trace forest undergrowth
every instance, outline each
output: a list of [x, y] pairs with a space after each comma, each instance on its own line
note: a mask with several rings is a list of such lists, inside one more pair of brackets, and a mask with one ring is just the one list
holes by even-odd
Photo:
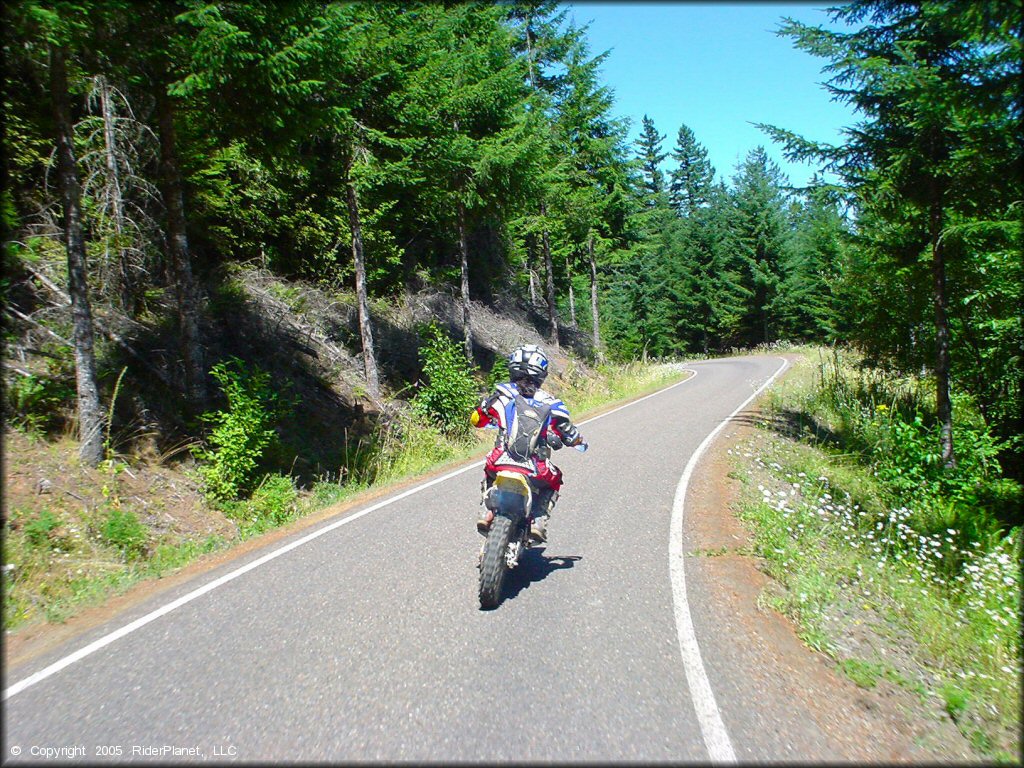
[[943, 469], [938, 459], [930, 382], [890, 376], [859, 367], [856, 355], [820, 352], [806, 355], [793, 373], [769, 394], [758, 433], [730, 451], [744, 486], [741, 515], [753, 529], [756, 553], [775, 582], [762, 600], [795, 620], [806, 644], [835, 658], [839, 670], [861, 687], [874, 688], [882, 679], [910, 691], [952, 718], [977, 755], [1001, 762], [1019, 762], [1021, 718], [1021, 563], [1020, 485], [1001, 476], [997, 455], [1000, 447], [965, 397], [959, 397], [954, 434], [958, 462], [955, 469]]
[[[433, 325], [424, 327], [425, 378], [408, 407], [397, 407], [371, 429], [343, 441], [336, 471], [326, 471], [307, 484], [280, 467], [281, 447], [275, 428], [289, 415], [289, 396], [272, 386], [266, 372], [235, 358], [217, 365], [213, 374], [222, 391], [224, 407], [203, 415], [209, 428], [205, 441], [188, 443], [179, 450], [144, 454], [114, 450], [108, 443], [107, 456], [97, 469], [85, 468], [76, 458], [74, 439], [45, 433], [40, 422], [51, 400], [17, 412], [15, 402], [5, 435], [5, 493], [8, 502], [3, 534], [4, 629], [10, 631], [42, 621], [61, 622], [124, 591], [144, 579], [167, 576], [204, 555], [223, 550], [337, 504], [358, 499], [359, 495], [483, 454], [494, 435], [469, 430], [468, 413], [475, 400], [505, 374], [503, 359], [488, 373], [469, 367], [456, 341]], [[550, 388], [570, 403], [577, 418], [603, 405], [648, 392], [680, 376], [676, 367], [639, 363], [587, 367], [572, 359], [550, 379]], [[477, 500], [466, 499], [468, 525]]]

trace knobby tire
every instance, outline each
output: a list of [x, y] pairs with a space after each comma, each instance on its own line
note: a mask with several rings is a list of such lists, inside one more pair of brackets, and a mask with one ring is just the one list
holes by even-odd
[[495, 608], [500, 602], [502, 589], [507, 571], [506, 554], [512, 530], [512, 523], [507, 517], [496, 515], [489, 530], [480, 570], [479, 598], [482, 608]]

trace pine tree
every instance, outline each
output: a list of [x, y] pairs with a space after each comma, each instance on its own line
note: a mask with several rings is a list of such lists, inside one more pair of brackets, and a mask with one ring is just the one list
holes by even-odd
[[735, 223], [738, 242], [746, 264], [745, 287], [753, 295], [744, 317], [742, 333], [746, 342], [752, 345], [774, 341], [777, 337], [777, 329], [773, 324], [775, 304], [781, 277], [781, 262], [784, 252], [787, 229], [782, 188], [785, 184], [778, 166], [769, 160], [762, 146], [749, 152], [734, 178], [736, 215]]
[[66, 59], [68, 51], [63, 43], [50, 43], [50, 92], [57, 135], [57, 155], [64, 221], [64, 239], [68, 263], [69, 293], [72, 303], [76, 376], [78, 398], [80, 457], [87, 466], [96, 467], [102, 458], [102, 434], [104, 419], [97, 388], [91, 303], [89, 299], [86, 272], [86, 254], [82, 223], [80, 186], [73, 147], [73, 131], [71, 123]]
[[[466, 5], [449, 8], [428, 7], [435, 17], [426, 31], [433, 41], [425, 57], [408, 76], [409, 103], [420, 115], [415, 130], [422, 142], [413, 165], [434, 181], [421, 190], [436, 222], [452, 231], [459, 261], [465, 354], [473, 360], [473, 334], [470, 319], [471, 258], [468, 235], [476, 225], [518, 205], [534, 191], [539, 143], [533, 126], [518, 112], [526, 96], [522, 62], [511, 56], [512, 33], [502, 22], [505, 12], [502, 8]], [[486, 259], [479, 257], [476, 263], [482, 266]]]
[[665, 191], [664, 177], [660, 167], [668, 155], [662, 151], [662, 145], [665, 135], [658, 133], [652, 120], [645, 114], [642, 120], [642, 131], [640, 137], [633, 143], [637, 148], [642, 170], [644, 187], [649, 199], [648, 205], [653, 206], [657, 204], [657, 200]]
[[[555, 96], [562, 84], [562, 76], [557, 71], [564, 57], [580, 33], [575, 28], [561, 29], [567, 11], [551, 0], [526, 0], [509, 4], [508, 18], [517, 34], [515, 48], [525, 60], [527, 81], [531, 95], [527, 107], [544, 144], [545, 168], [536, 170], [541, 177], [537, 186], [536, 217], [525, 217], [524, 235], [538, 245], [544, 265], [545, 292], [550, 328], [550, 342], [557, 350], [559, 346], [559, 330], [551, 236], [552, 223], [549, 219], [549, 193], [564, 184], [565, 165], [561, 157], [553, 126], [546, 119], [553, 113]], [[528, 258], [534, 249], [527, 247]]]
[[50, 8], [32, 1], [15, 7], [5, 18], [21, 37], [22, 48], [16, 55], [25, 58], [26, 71], [38, 82], [37, 96], [48, 101], [51, 123], [49, 140], [55, 156], [62, 217], [62, 239], [67, 262], [68, 294], [71, 303], [72, 341], [75, 365], [80, 459], [85, 465], [95, 467], [103, 457], [103, 429], [105, 420], [99, 396], [94, 338], [93, 313], [88, 284], [87, 246], [84, 229], [80, 175], [75, 151], [72, 109], [72, 76], [69, 72], [87, 45], [90, 14], [96, 10], [91, 3], [55, 3]]
[[676, 146], [670, 154], [678, 166], [670, 172], [670, 200], [680, 216], [687, 216], [697, 209], [708, 204], [711, 186], [714, 179], [714, 170], [707, 158], [707, 149], [698, 143], [691, 129], [685, 125], [679, 127]]
[[555, 128], [558, 142], [567, 160], [561, 199], [557, 207], [561, 217], [561, 228], [568, 240], [566, 266], [567, 278], [575, 268], [588, 273], [590, 293], [590, 321], [594, 353], [599, 359], [603, 354], [600, 331], [600, 296], [598, 260], [602, 242], [621, 234], [617, 207], [621, 199], [614, 191], [625, 182], [626, 151], [624, 143], [627, 130], [626, 122], [612, 116], [613, 94], [599, 79], [599, 69], [608, 56], [606, 52], [590, 58], [585, 38], [581, 37], [571, 46], [565, 65], [564, 85], [557, 94]]
[[804, 202], [794, 204], [792, 237], [787, 240], [781, 263], [782, 278], [775, 310], [780, 330], [785, 338], [830, 344], [836, 340], [837, 309], [833, 293], [843, 259], [842, 246], [846, 231], [834, 201], [830, 199], [826, 189], [813, 183]]
[[819, 159], [856, 194], [860, 208], [886, 227], [874, 230], [882, 250], [891, 232], [916, 236], [917, 244], [905, 253], [910, 260], [926, 253], [931, 267], [927, 280], [916, 287], [920, 292], [930, 283], [935, 344], [934, 368], [942, 463], [949, 468], [955, 464], [952, 423], [949, 259], [957, 256], [948, 248], [950, 227], [960, 216], [989, 221], [1005, 220], [1012, 200], [1020, 200], [1019, 187], [1005, 180], [1020, 178], [1023, 167], [1021, 133], [1022, 106], [1019, 87], [1020, 4], [935, 2], [922, 4], [877, 0], [859, 0], [830, 11], [831, 20], [861, 27], [853, 32], [826, 30], [787, 20], [779, 33], [793, 38], [796, 46], [830, 61], [825, 70], [836, 73], [826, 86], [834, 98], [852, 104], [864, 116], [840, 147], [807, 141], [789, 131], [763, 126], [775, 139], [784, 143], [789, 159]]

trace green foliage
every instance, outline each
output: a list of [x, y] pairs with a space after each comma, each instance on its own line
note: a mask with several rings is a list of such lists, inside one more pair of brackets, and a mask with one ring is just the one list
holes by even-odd
[[956, 721], [960, 720], [969, 703], [970, 697], [969, 693], [959, 686], [953, 683], [947, 683], [942, 686], [940, 691], [946, 710], [951, 717]]
[[508, 358], [504, 355], [497, 355], [487, 378], [486, 389], [489, 392], [493, 392], [497, 384], [508, 382], [510, 379], [510, 374], [508, 364]]
[[60, 520], [48, 509], [44, 509], [39, 514], [24, 525], [24, 534], [27, 540], [33, 545], [38, 547], [49, 546], [50, 541], [49, 538], [51, 531], [55, 530], [60, 524]]
[[898, 414], [894, 417], [887, 409], [877, 410], [867, 430], [872, 441], [878, 476], [899, 495], [909, 500], [919, 499], [925, 496], [946, 498], [954, 503], [974, 506], [978, 502], [977, 491], [999, 472], [997, 458], [1000, 446], [983, 424], [964, 424], [962, 418], [954, 426], [954, 439], [958, 449], [959, 460], [954, 468], [944, 468], [939, 454], [938, 425], [928, 425], [922, 413], [915, 413], [912, 421], [904, 421]]
[[665, 192], [664, 175], [660, 168], [660, 164], [668, 155], [662, 151], [662, 145], [665, 135], [659, 134], [652, 119], [644, 115], [642, 121], [642, 130], [640, 138], [635, 142], [642, 165], [645, 188], [648, 198], [648, 205], [655, 205], [658, 196]]
[[211, 374], [217, 381], [227, 399], [227, 409], [203, 414], [203, 420], [213, 426], [208, 442], [213, 448], [197, 448], [194, 453], [203, 463], [198, 470], [205, 481], [207, 494], [216, 501], [229, 501], [249, 492], [257, 479], [256, 471], [261, 459], [276, 438], [274, 423], [281, 414], [278, 391], [272, 387], [269, 374], [258, 369], [252, 370], [236, 357], [214, 365]]
[[116, 508], [108, 509], [100, 530], [103, 540], [119, 549], [128, 560], [134, 560], [143, 555], [146, 549], [147, 541], [147, 531], [133, 512]]
[[466, 434], [470, 431], [469, 414], [479, 396], [479, 386], [475, 378], [475, 369], [469, 365], [459, 344], [448, 336], [435, 322], [421, 329], [421, 334], [425, 339], [420, 351], [423, 364], [423, 374], [425, 378], [413, 400], [413, 408], [415, 412], [438, 426], [443, 432], [454, 435]]
[[240, 531], [243, 537], [249, 537], [280, 526], [296, 517], [298, 513], [298, 491], [292, 478], [288, 476], [277, 474], [266, 474], [247, 500], [230, 502], [225, 507], [226, 512], [239, 523]]
[[[775, 605], [796, 619], [806, 635], [823, 635], [845, 674], [860, 685], [872, 686], [881, 676], [910, 690], [942, 699], [967, 737], [984, 746], [986, 755], [1001, 747], [1012, 750], [1020, 734], [1021, 635], [1019, 631], [1021, 528], [998, 524], [993, 511], [951, 497], [970, 498], [969, 484], [938, 479], [924, 457], [935, 449], [922, 434], [934, 421], [921, 406], [930, 394], [920, 383], [864, 373], [826, 371], [827, 387], [807, 368], [795, 370], [774, 396], [766, 426], [799, 426], [803, 440], [791, 440], [789, 430], [767, 430], [732, 453], [743, 465], [749, 493], [741, 512], [755, 531], [756, 552], [765, 559], [768, 572], [785, 587]], [[861, 623], [885, 647], [899, 648], [900, 674], [888, 668], [885, 655], [864, 659], [841, 659], [841, 639], [852, 621]], [[876, 438], [883, 427], [909, 439], [911, 446], [902, 451], [893, 445], [861, 452], [862, 440]], [[912, 490], [898, 478], [914, 473], [926, 490]], [[880, 425], [878, 411], [903, 426]], [[986, 485], [999, 470], [990, 464], [984, 474]], [[879, 457], [886, 450], [900, 451], [892, 461]], [[923, 415], [923, 425], [915, 424], [914, 414]], [[942, 677], [955, 684], [942, 686]]]
[[53, 428], [61, 417], [61, 411], [73, 404], [75, 392], [73, 387], [62, 378], [58, 378], [31, 375], [14, 377], [6, 388], [10, 422], [30, 433], [40, 433], [48, 431]]
[[970, 397], [954, 395], [957, 417], [954, 423], [954, 437], [959, 459], [954, 467], [944, 467], [939, 450], [938, 424], [929, 403], [928, 390], [913, 379], [895, 379], [870, 370], [851, 374], [840, 356], [834, 353], [831, 360], [820, 363], [817, 388], [809, 407], [826, 407], [834, 421], [834, 435], [844, 449], [854, 451], [870, 466], [895, 502], [947, 510], [923, 527], [931, 532], [952, 526], [965, 531], [973, 538], [982, 537], [994, 531], [1000, 518], [1006, 520], [1007, 503], [1021, 498], [1020, 484], [1002, 476], [998, 457], [1003, 444], [973, 409]]
[[870, 689], [875, 687], [879, 678], [883, 675], [883, 669], [881, 665], [854, 658], [840, 660], [838, 665], [839, 669], [856, 684], [863, 688]]
[[[792, 38], [796, 47], [827, 60], [832, 77], [825, 85], [832, 97], [855, 108], [863, 119], [843, 132], [846, 141], [836, 146], [809, 141], [788, 130], [761, 126], [784, 147], [788, 160], [817, 161], [840, 178], [842, 192], [857, 218], [856, 235], [835, 283], [839, 300], [835, 318], [842, 335], [883, 363], [911, 373], [926, 365], [934, 369], [940, 394], [949, 390], [949, 382], [974, 394], [991, 428], [1004, 439], [1019, 441], [1021, 402], [1021, 315], [1020, 202], [1024, 196], [1024, 138], [1018, 82], [1022, 50], [1019, 4], [967, 4], [943, 1], [919, 6], [879, 0], [861, 0], [830, 9], [830, 28], [813, 27], [787, 19], [779, 34]], [[957, 442], [946, 439], [953, 419], [942, 403], [944, 461], [959, 460]], [[1006, 454], [1017, 477], [1024, 475], [1018, 448]], [[949, 338], [948, 364], [944, 353], [937, 340]], [[935, 313], [935, 303], [949, 310]]]
[[670, 197], [673, 205], [682, 216], [691, 215], [710, 201], [711, 189], [714, 178], [714, 170], [707, 158], [707, 149], [697, 141], [691, 129], [685, 125], [681, 125], [678, 131], [676, 146], [670, 154], [677, 164], [677, 168], [671, 171]]

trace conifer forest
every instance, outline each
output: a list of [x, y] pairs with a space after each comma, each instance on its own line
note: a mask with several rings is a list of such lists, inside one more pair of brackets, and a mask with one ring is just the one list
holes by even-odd
[[[784, 341], [858, 349], [876, 370], [925, 375], [932, 384], [937, 463], [953, 467], [958, 457], [953, 424], [961, 411], [977, 414], [1000, 445], [1003, 471], [1019, 478], [1023, 399], [1021, 314], [1022, 126], [1020, 2], [856, 0], [830, 10], [838, 32], [781, 19], [781, 35], [822, 64], [825, 98], [849, 103], [858, 115], [839, 145], [819, 145], [800, 136], [800, 126], [762, 125], [766, 143], [821, 170], [807, 188], [794, 188], [762, 147], [750, 147], [737, 168], [713, 169], [701, 138], [686, 125], [656, 125], [645, 115], [636, 142], [601, 74], [606, 57], [554, 2], [392, 3], [21, 0], [4, 5], [4, 300], [8, 342], [25, 329], [74, 353], [58, 373], [76, 409], [83, 459], [99, 461], [111, 386], [111, 354], [145, 368], [132, 329], [165, 329], [173, 365], [151, 371], [194, 414], [214, 395], [205, 329], [227, 296], [217, 287], [234, 266], [255, 265], [279, 277], [354, 295], [358, 322], [350, 344], [370, 398], [396, 394], [405, 384], [376, 352], [373, 306], [429, 285], [448, 292], [465, 307], [458, 341], [470, 361], [481, 362], [468, 307], [505, 296], [531, 300], [557, 347], [559, 327], [577, 328], [593, 362], [719, 354]], [[70, 305], [66, 326], [46, 325], [45, 303]]]

